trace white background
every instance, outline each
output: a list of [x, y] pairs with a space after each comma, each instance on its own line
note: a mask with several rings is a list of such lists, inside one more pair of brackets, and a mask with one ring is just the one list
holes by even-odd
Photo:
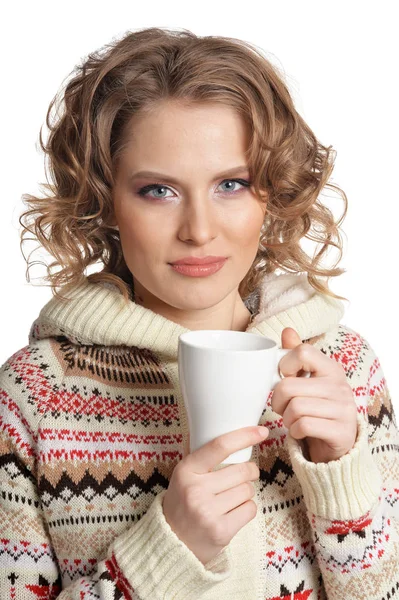
[[[44, 159], [38, 143], [40, 126], [44, 124], [48, 104], [74, 66], [89, 53], [129, 31], [151, 26], [189, 29], [198, 35], [222, 35], [244, 39], [260, 47], [271, 61], [283, 70], [299, 111], [324, 145], [332, 145], [338, 152], [331, 182], [341, 186], [348, 196], [349, 208], [344, 224], [344, 257], [340, 264], [348, 272], [329, 281], [333, 291], [349, 299], [342, 322], [365, 337], [379, 356], [392, 396], [395, 412], [399, 414], [399, 386], [396, 378], [398, 330], [395, 295], [397, 273], [398, 161], [399, 118], [398, 113], [398, 48], [397, 21], [394, 17], [397, 2], [283, 2], [200, 2], [136, 2], [119, 2], [29, 2], [7, 3], [7, 12], [1, 15], [1, 155], [0, 250], [2, 258], [0, 364], [16, 351], [27, 344], [29, 328], [43, 306], [52, 296], [49, 288], [37, 286], [45, 272], [43, 265], [30, 269], [31, 283], [25, 280], [26, 265], [20, 251], [18, 218], [24, 207], [20, 198], [23, 193], [39, 194], [39, 183], [45, 182]], [[328, 205], [339, 215], [344, 205], [336, 196]], [[38, 250], [31, 255], [34, 260], [49, 260]], [[26, 256], [36, 245], [25, 244]]]

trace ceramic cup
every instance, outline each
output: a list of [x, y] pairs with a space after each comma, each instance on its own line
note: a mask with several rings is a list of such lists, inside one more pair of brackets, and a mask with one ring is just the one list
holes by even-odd
[[[178, 346], [178, 369], [180, 386], [188, 418], [190, 437], [190, 453], [222, 434], [248, 426], [254, 426], [258, 424], [270, 392], [282, 378], [278, 369], [278, 362], [291, 350], [279, 348], [274, 340], [257, 334], [227, 330], [193, 330], [180, 335]], [[230, 464], [250, 461], [253, 445], [230, 454], [221, 464]], [[302, 376], [309, 377], [310, 372], [304, 372]]]

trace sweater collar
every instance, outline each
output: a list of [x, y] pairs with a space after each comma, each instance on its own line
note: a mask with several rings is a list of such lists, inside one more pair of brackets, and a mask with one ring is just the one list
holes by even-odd
[[[124, 345], [148, 349], [175, 359], [177, 358], [179, 336], [190, 330], [132, 301], [126, 304], [117, 288], [111, 284], [92, 283], [85, 277], [82, 283], [66, 294], [68, 301], [53, 297], [42, 309], [39, 315], [32, 325], [29, 335], [29, 342], [49, 337], [65, 336], [74, 343], [82, 345]], [[253, 317], [246, 331], [271, 338], [281, 347], [281, 333], [285, 327], [294, 327], [303, 341], [324, 333], [338, 324], [345, 311], [342, 301], [316, 292], [308, 282], [306, 272], [298, 275], [287, 273], [280, 275], [273, 273], [264, 276], [256, 290], [244, 301], [248, 309], [253, 313]]]

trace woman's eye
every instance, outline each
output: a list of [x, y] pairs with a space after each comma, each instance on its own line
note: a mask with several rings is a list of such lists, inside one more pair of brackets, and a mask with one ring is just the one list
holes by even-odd
[[[165, 195], [165, 190], [170, 190], [170, 188], [162, 184], [156, 183], [157, 184], [152, 184], [142, 187], [137, 193], [145, 198], [152, 190], [158, 192], [162, 189], [161, 195], [150, 196], [150, 198], [163, 200], [170, 197]], [[232, 195], [242, 190], [240, 189], [236, 189], [236, 185], [237, 183], [244, 187], [248, 187], [252, 184], [249, 181], [241, 179], [228, 179], [223, 181], [222, 181], [220, 185], [233, 182], [235, 185], [234, 187], [227, 188], [224, 193], [227, 193], [227, 195]]]
[[[149, 194], [150, 191], [156, 190], [157, 192], [160, 190], [164, 190], [171, 189], [161, 184], [152, 184], [150, 185], [144, 186], [144, 187], [140, 189], [137, 193], [142, 196], [145, 197]], [[167, 198], [167, 196], [161, 195], [159, 196], [150, 196], [154, 199], [160, 199]]]
[[[225, 183], [225, 182], [229, 183], [233, 182], [235, 184], [239, 183], [238, 184], [244, 187], [248, 187], [250, 186], [250, 182], [240, 179], [227, 179], [229, 180], [224, 180], [221, 184], [221, 185]], [[239, 189], [234, 188], [233, 191], [233, 193], [241, 190]], [[228, 188], [227, 191], [231, 191], [231, 188]]]

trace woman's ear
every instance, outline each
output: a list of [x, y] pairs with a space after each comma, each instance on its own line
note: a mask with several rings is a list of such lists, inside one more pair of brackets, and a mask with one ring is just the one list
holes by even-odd
[[107, 228], [109, 228], [118, 230], [119, 228], [119, 227], [116, 220], [115, 215], [111, 216], [109, 220], [108, 219]]

